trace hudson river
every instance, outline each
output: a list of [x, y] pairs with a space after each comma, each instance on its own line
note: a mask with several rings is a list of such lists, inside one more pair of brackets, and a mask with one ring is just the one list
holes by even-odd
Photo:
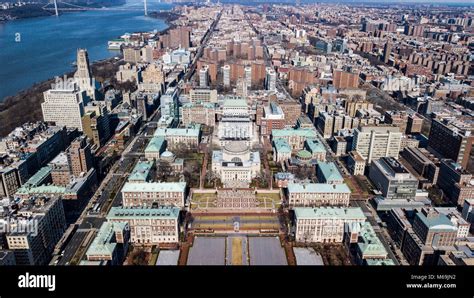
[[[161, 30], [167, 27], [164, 20], [145, 17], [143, 11], [138, 10], [143, 7], [143, 2], [131, 0], [124, 5], [115, 8], [127, 8], [131, 11], [89, 11], [66, 13], [56, 16], [16, 20], [5, 23], [0, 23], [0, 102], [6, 97], [28, 88], [35, 83], [61, 75], [74, 69], [77, 48], [87, 48], [91, 62], [115, 56], [119, 51], [108, 51], [107, 46], [107, 41], [118, 37], [127, 32]], [[148, 12], [172, 9], [171, 5], [148, 0]]]

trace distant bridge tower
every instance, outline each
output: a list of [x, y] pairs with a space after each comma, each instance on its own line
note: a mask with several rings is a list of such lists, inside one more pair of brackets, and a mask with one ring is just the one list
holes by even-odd
[[54, 0], [55, 14], [56, 16], [60, 15], [58, 13], [57, 0]]
[[147, 8], [147, 0], [144, 0], [144, 15], [147, 16], [148, 15]]

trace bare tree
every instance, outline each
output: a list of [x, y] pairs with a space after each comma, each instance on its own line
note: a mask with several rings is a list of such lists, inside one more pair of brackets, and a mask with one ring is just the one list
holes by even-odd
[[158, 180], [166, 182], [172, 172], [172, 168], [169, 162], [167, 161], [160, 161], [157, 167], [157, 178]]

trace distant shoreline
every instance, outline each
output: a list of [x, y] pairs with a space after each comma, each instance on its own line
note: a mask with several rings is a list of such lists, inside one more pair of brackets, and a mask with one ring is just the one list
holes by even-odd
[[[41, 105], [43, 101], [43, 92], [51, 88], [51, 84], [55, 82], [55, 77], [35, 83], [29, 87], [18, 92], [14, 95], [3, 98], [0, 102], [0, 138], [6, 135], [14, 128], [26, 122], [37, 121], [42, 120]], [[167, 27], [160, 31], [163, 33], [174, 27], [170, 23], [180, 16], [176, 14], [170, 11], [171, 12], [151, 12], [150, 17], [164, 20]], [[116, 61], [116, 56], [105, 59], [91, 62], [91, 67], [94, 69]], [[73, 76], [74, 70], [60, 75], [58, 76]], [[162, 15], [168, 15], [165, 17]]]
[[[15, 95], [6, 97], [4, 101], [0, 102], [0, 137], [4, 137], [16, 127], [28, 122], [33, 122], [42, 120], [41, 104], [43, 101], [43, 92], [51, 88], [51, 84], [54, 84], [56, 76], [43, 81], [36, 83], [30, 87], [19, 92]], [[96, 69], [108, 64], [110, 64], [116, 60], [116, 57], [109, 58], [91, 63], [91, 68]], [[63, 76], [72, 77], [75, 71], [71, 71], [60, 75]]]
[[[9, 21], [19, 20], [40, 17], [46, 17], [54, 15], [54, 11], [50, 10], [45, 10], [41, 7], [45, 6], [41, 4], [26, 4], [26, 5], [4, 10], [0, 10], [0, 23], [5, 23]], [[111, 7], [121, 6], [125, 4], [127, 0], [118, 0], [114, 1], [104, 0], [94, 0], [96, 3], [79, 3], [80, 5], [92, 8]], [[74, 12], [81, 12], [79, 11], [61, 11], [61, 14], [65, 13]], [[61, 9], [61, 3], [57, 6]]]

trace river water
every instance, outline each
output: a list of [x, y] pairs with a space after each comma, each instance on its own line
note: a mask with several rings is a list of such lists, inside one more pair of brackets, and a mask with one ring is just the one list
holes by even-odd
[[[56, 16], [17, 20], [5, 23], [0, 23], [0, 102], [6, 97], [28, 88], [33, 84], [73, 70], [77, 48], [87, 48], [91, 62], [115, 56], [119, 53], [107, 50], [107, 41], [128, 32], [160, 30], [167, 28], [164, 20], [150, 18], [143, 15], [143, 3], [137, 0], [129, 0], [126, 4], [119, 7], [130, 9], [126, 11], [89, 11], [66, 13]], [[159, 3], [158, 1], [148, 0], [148, 12], [159, 10], [167, 10], [172, 8], [171, 4]]]

